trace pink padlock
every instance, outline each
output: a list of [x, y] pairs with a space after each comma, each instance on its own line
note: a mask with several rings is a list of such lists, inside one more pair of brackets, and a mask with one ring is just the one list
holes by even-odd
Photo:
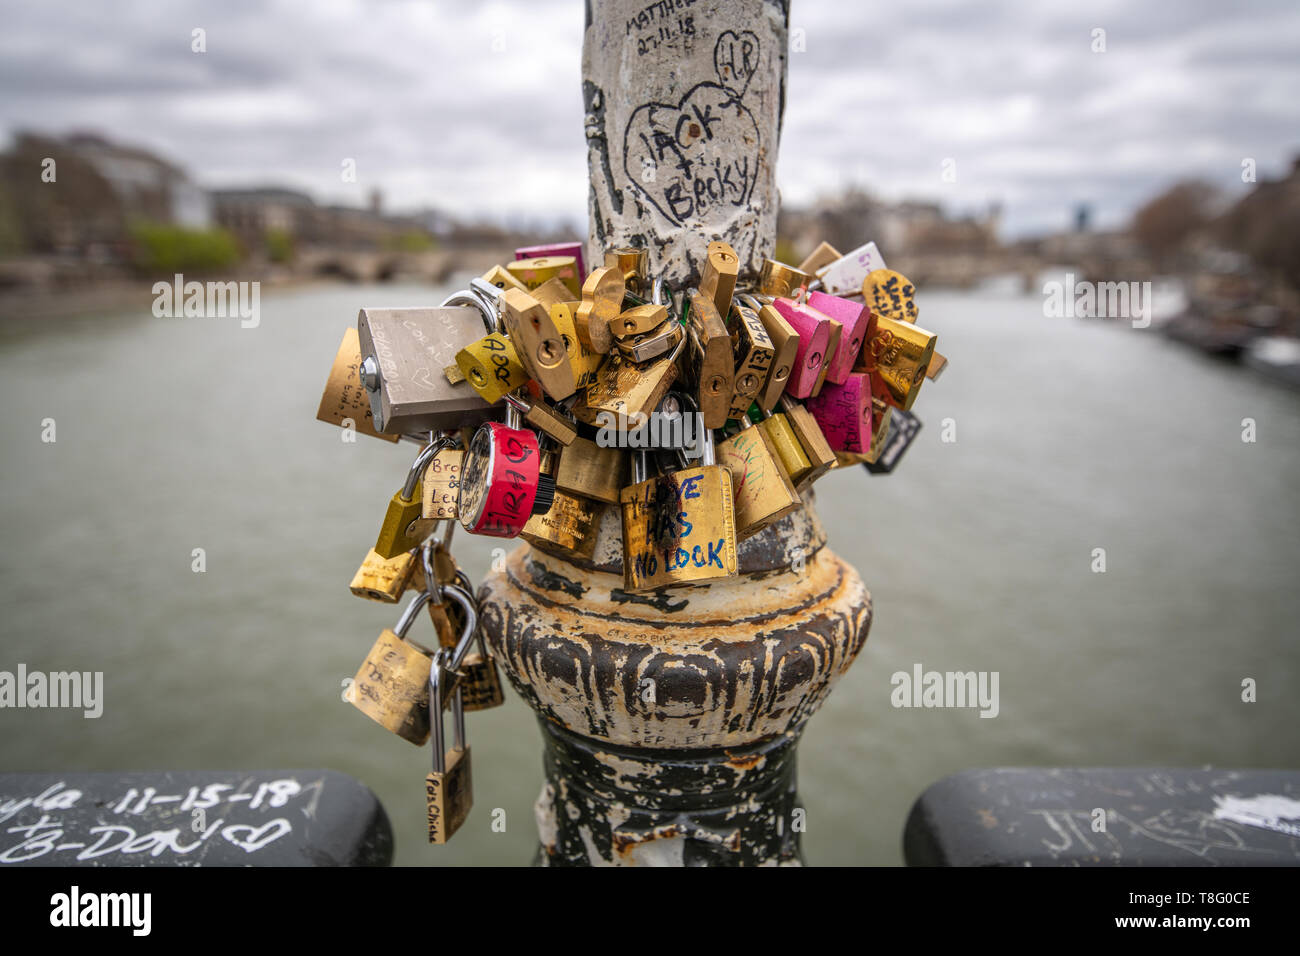
[[514, 251], [515, 260], [543, 257], [563, 257], [572, 256], [575, 260], [578, 284], [581, 285], [586, 276], [584, 257], [583, 253], [584, 245], [580, 242], [569, 242], [541, 245], [519, 248]]
[[862, 348], [862, 343], [874, 332], [875, 316], [865, 304], [815, 290], [809, 295], [808, 304], [814, 309], [841, 323], [843, 330], [838, 347], [829, 364], [826, 379], [829, 383], [843, 384], [852, 370]]
[[777, 311], [794, 329], [799, 336], [798, 346], [785, 391], [795, 398], [804, 399], [811, 395], [826, 360], [826, 352], [830, 331], [830, 317], [805, 304], [801, 304], [790, 298], [776, 298], [773, 304]]
[[832, 449], [839, 451], [865, 453], [870, 451], [874, 423], [870, 376], [864, 372], [852, 372], [842, 384], [826, 382], [819, 395], [807, 399], [805, 405], [820, 427]]

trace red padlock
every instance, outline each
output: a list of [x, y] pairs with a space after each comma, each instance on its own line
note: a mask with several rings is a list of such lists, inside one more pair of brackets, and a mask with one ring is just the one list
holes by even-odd
[[471, 533], [500, 537], [517, 537], [532, 515], [548, 512], [554, 499], [554, 477], [540, 474], [540, 450], [537, 435], [529, 429], [489, 421], [476, 431], [464, 458], [461, 471], [458, 516], [463, 527]]

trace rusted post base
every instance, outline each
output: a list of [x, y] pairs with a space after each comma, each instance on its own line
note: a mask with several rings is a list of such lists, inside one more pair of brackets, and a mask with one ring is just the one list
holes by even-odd
[[546, 782], [535, 806], [541, 843], [536, 863], [549, 866], [725, 866], [802, 865], [799, 834], [803, 830], [796, 792], [796, 746], [801, 729], [749, 746], [721, 750], [663, 751], [624, 748], [575, 734], [543, 719]]

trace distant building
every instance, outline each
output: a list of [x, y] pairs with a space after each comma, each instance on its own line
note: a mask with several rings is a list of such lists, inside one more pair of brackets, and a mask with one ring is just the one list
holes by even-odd
[[182, 169], [143, 149], [115, 144], [96, 134], [74, 132], [61, 142], [65, 148], [86, 161], [109, 183], [130, 218], [202, 229], [211, 225], [211, 209], [207, 193], [189, 179]]

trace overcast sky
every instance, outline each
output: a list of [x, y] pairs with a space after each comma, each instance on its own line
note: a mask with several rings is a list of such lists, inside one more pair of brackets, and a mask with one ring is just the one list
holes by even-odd
[[[276, 184], [306, 189], [320, 200], [360, 204], [371, 187], [382, 187], [389, 209], [434, 205], [462, 216], [554, 218], [586, 223], [586, 156], [580, 92], [581, 0], [486, 2], [403, 0], [0, 0], [0, 129], [61, 133], [82, 128], [153, 149], [188, 168], [205, 186]], [[886, 198], [931, 198], [960, 213], [1002, 200], [1006, 236], [1065, 228], [1077, 201], [1090, 201], [1102, 226], [1123, 222], [1143, 198], [1180, 178], [1195, 176], [1241, 191], [1241, 160], [1255, 158], [1261, 178], [1282, 174], [1300, 149], [1300, 5], [1296, 0], [1096, 0], [1080, 3], [793, 0], [790, 27], [804, 30], [806, 52], [793, 52], [777, 179], [786, 203], [802, 203], [854, 183]], [[340, 162], [355, 157], [358, 183], [340, 182]], [[207, 53], [191, 53], [191, 30], [206, 30]], [[1106, 52], [1092, 52], [1094, 28], [1105, 29]], [[942, 180], [944, 159], [955, 160], [956, 183]]]

